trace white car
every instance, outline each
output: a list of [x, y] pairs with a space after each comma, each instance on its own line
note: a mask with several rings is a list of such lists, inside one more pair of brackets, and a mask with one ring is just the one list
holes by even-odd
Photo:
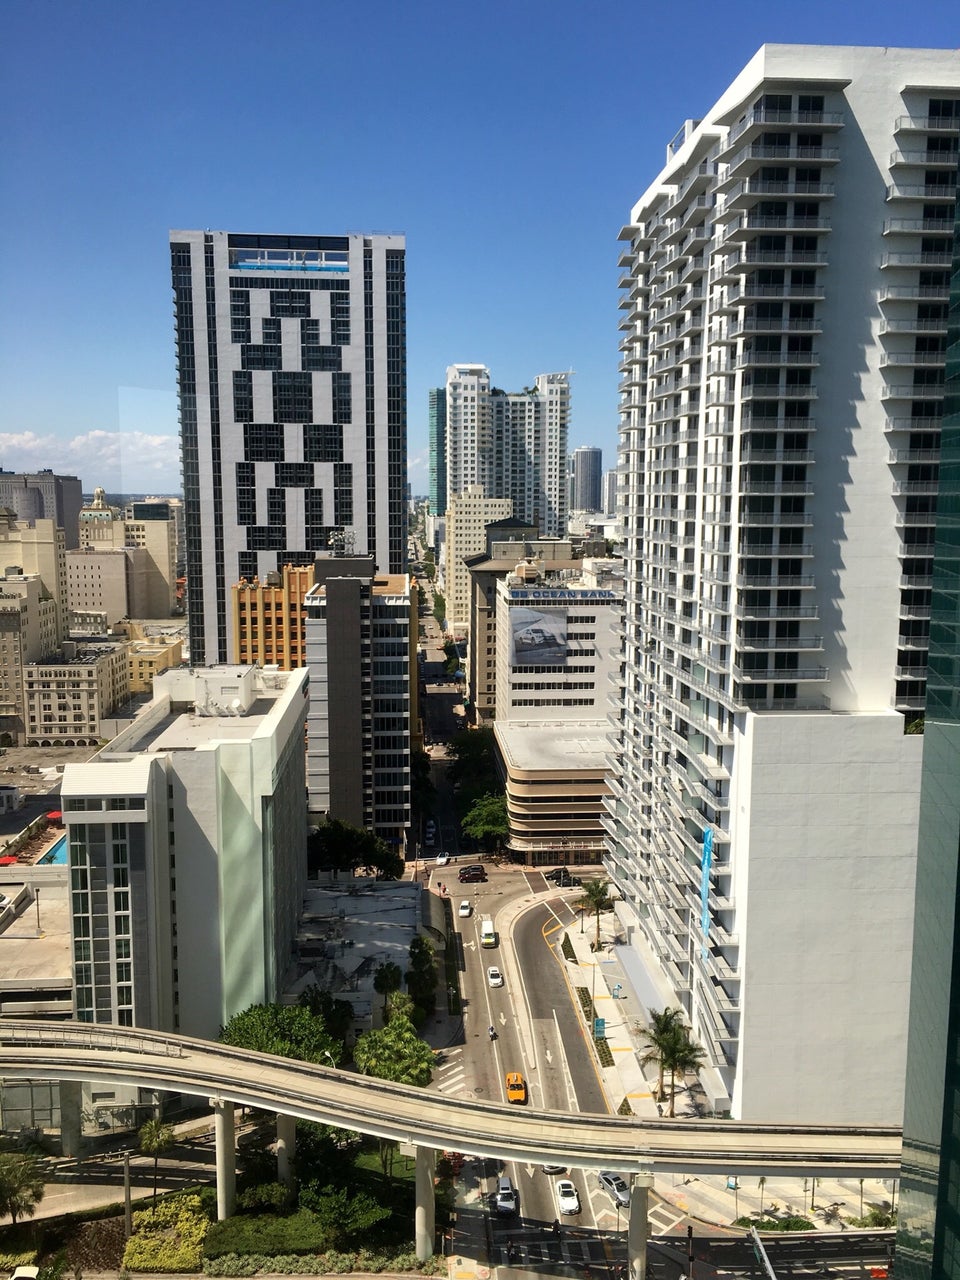
[[555, 1185], [556, 1200], [559, 1213], [572, 1215], [580, 1213], [581, 1209], [579, 1195], [575, 1184], [567, 1179], [561, 1179]]
[[496, 988], [503, 987], [504, 983], [504, 979], [502, 974], [498, 967], [494, 966], [490, 966], [487, 970], [487, 977], [488, 985], [492, 988]]
[[0, 893], [0, 911], [3, 911], [12, 905], [12, 901], [7, 895]]
[[442, 867], [450, 865], [452, 859], [450, 853], [442, 852], [437, 855], [435, 862], [436, 867]]
[[472, 905], [467, 899], [460, 902], [458, 909], [458, 918], [469, 918], [472, 914]]

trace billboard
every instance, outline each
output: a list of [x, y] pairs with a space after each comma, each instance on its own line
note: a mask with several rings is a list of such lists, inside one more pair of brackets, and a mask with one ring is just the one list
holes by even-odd
[[526, 607], [515, 607], [510, 610], [511, 630], [511, 666], [563, 665], [567, 655], [567, 628], [566, 611], [554, 610], [547, 611]]

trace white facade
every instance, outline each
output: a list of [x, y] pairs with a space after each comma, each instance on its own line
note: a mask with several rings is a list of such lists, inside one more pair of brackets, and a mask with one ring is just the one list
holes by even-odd
[[639, 200], [623, 233], [621, 494], [626, 582], [622, 699], [608, 822], [608, 867], [621, 892], [623, 923], [652, 952], [712, 1064], [703, 1076], [718, 1108], [746, 1119], [900, 1123], [908, 961], [921, 737], [902, 732], [923, 707], [949, 264], [960, 118], [960, 60], [953, 51], [771, 46], [762, 49], [700, 122], [688, 122], [668, 146], [666, 166]]
[[261, 579], [289, 564], [310, 564], [318, 551], [334, 546], [351, 554], [372, 554], [380, 572], [403, 572], [406, 562], [405, 240], [398, 235], [282, 236], [172, 230], [170, 240], [176, 311], [191, 659], [198, 664], [227, 661], [234, 649], [228, 591], [239, 579]]
[[490, 498], [508, 498], [513, 502], [512, 514], [538, 526], [543, 537], [563, 537], [566, 532], [567, 506], [567, 442], [570, 411], [570, 375], [566, 373], [540, 374], [532, 387], [510, 394], [492, 386], [489, 369], [479, 364], [449, 365], [446, 376], [446, 445], [448, 510], [453, 498], [478, 484]]
[[468, 633], [470, 622], [470, 575], [463, 558], [484, 550], [486, 546], [486, 528], [488, 524], [514, 515], [512, 499], [487, 496], [481, 484], [471, 484], [462, 492], [450, 492], [445, 528], [443, 585], [448, 629], [462, 636]]
[[62, 786], [63, 818], [68, 830], [72, 883], [71, 914], [76, 1017], [80, 1020], [168, 1029], [213, 1040], [230, 1016], [254, 1003], [277, 1000], [288, 973], [306, 875], [303, 744], [308, 677], [305, 671], [227, 667], [164, 672], [155, 679], [154, 699], [132, 724], [89, 763], [66, 765]]

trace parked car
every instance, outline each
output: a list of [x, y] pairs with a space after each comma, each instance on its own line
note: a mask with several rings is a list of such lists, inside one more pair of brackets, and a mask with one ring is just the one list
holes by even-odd
[[7, 895], [0, 893], [0, 911], [5, 911], [8, 907], [12, 906], [12, 900]]
[[498, 1177], [494, 1200], [496, 1212], [500, 1215], [510, 1215], [516, 1213], [518, 1209], [518, 1194], [509, 1177]]
[[487, 970], [487, 976], [488, 986], [495, 988], [503, 987], [504, 983], [504, 979], [502, 974], [498, 967], [494, 966], [490, 966]]
[[505, 1077], [506, 1092], [508, 1103], [526, 1104], [527, 1099], [527, 1088], [525, 1080], [522, 1074], [518, 1072], [508, 1072]]
[[458, 918], [469, 918], [472, 914], [472, 905], [467, 899], [460, 902], [458, 909]]
[[446, 852], [439, 852], [435, 860], [435, 867], [442, 867], [450, 864], [452, 860], [451, 855]]
[[629, 1206], [629, 1188], [625, 1180], [618, 1174], [612, 1172], [605, 1171], [598, 1174], [598, 1185], [609, 1194], [616, 1204], [625, 1208]]
[[581, 1210], [579, 1195], [575, 1184], [567, 1179], [562, 1179], [555, 1184], [556, 1202], [560, 1214], [579, 1214]]
[[479, 883], [486, 882], [486, 872], [484, 867], [480, 864], [471, 864], [460, 869], [458, 875], [459, 883]]

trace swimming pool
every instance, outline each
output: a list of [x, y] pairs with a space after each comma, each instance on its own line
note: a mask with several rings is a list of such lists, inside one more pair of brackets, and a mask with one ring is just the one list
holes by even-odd
[[42, 857], [38, 860], [37, 865], [54, 865], [63, 866], [67, 865], [67, 836], [65, 832], [51, 848], [46, 851]]

